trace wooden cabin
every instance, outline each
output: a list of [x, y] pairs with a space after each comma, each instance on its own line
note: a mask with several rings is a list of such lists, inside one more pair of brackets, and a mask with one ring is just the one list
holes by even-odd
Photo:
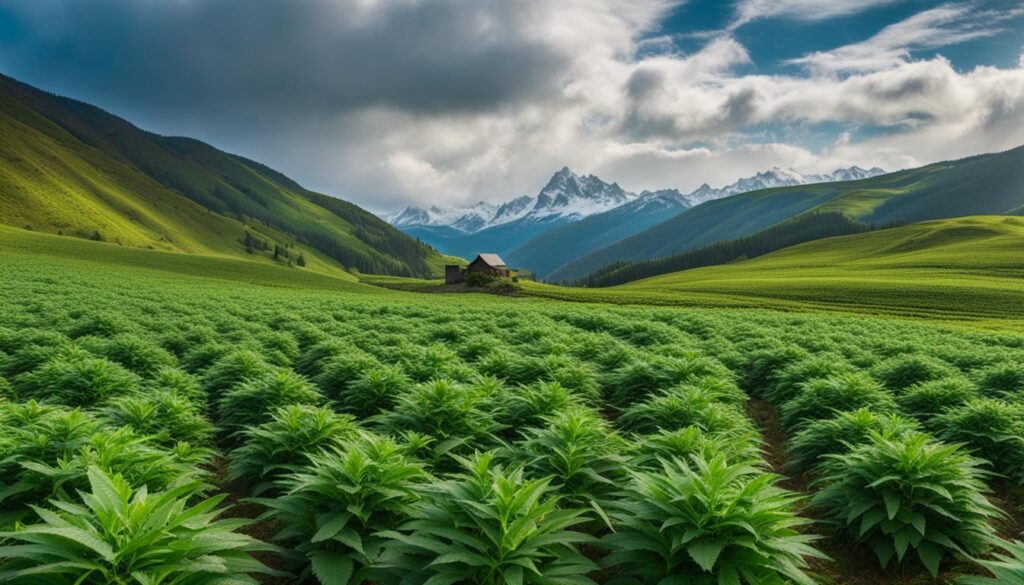
[[445, 284], [458, 284], [464, 282], [468, 273], [481, 273], [496, 277], [511, 277], [511, 272], [507, 265], [497, 254], [480, 253], [465, 269], [458, 265], [445, 265]]

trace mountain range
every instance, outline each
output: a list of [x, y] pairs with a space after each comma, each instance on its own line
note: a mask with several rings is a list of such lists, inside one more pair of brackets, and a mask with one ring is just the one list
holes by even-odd
[[121, 245], [202, 254], [240, 257], [260, 262], [304, 265], [304, 269], [352, 277], [351, 271], [422, 277], [441, 274], [445, 260], [440, 254], [352, 203], [305, 189], [295, 181], [266, 166], [189, 138], [162, 136], [139, 129], [127, 121], [91, 105], [51, 94], [0, 74], [0, 223], [49, 233], [107, 241]]
[[483, 250], [505, 255], [507, 261], [542, 278], [562, 265], [590, 252], [643, 231], [673, 217], [697, 204], [755, 190], [796, 185], [862, 179], [885, 174], [881, 168], [864, 169], [854, 166], [827, 174], [802, 174], [792, 169], [773, 168], [719, 188], [713, 188], [706, 184], [685, 195], [674, 189], [634, 193], [625, 190], [616, 183], [608, 183], [593, 175], [576, 175], [567, 166], [556, 172], [535, 197], [523, 196], [501, 204], [481, 202], [469, 207], [410, 207], [385, 217], [392, 225], [448, 254], [470, 257]]

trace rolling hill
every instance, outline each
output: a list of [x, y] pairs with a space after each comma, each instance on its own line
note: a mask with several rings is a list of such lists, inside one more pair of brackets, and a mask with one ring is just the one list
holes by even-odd
[[857, 181], [816, 184], [755, 191], [704, 203], [658, 225], [561, 266], [547, 278], [554, 282], [577, 281], [606, 266], [619, 262], [652, 259], [690, 250], [714, 242], [744, 237], [807, 212], [840, 212], [852, 218], [878, 225], [971, 215], [1019, 213], [1024, 205], [1024, 146], [1010, 151], [945, 162]]
[[440, 273], [444, 260], [439, 253], [403, 234], [375, 216], [350, 203], [307, 190], [284, 175], [254, 161], [232, 155], [193, 139], [161, 136], [143, 130], [94, 106], [47, 93], [7, 77], [0, 78], [0, 223], [45, 232], [104, 240], [128, 246], [241, 257], [284, 263], [297, 262], [300, 254], [309, 269], [327, 272], [346, 270], [420, 277]]
[[783, 309], [819, 309], [877, 313], [947, 319], [1006, 320], [1024, 314], [1024, 218], [1009, 216], [979, 216], [930, 221], [860, 234], [822, 239], [790, 247], [755, 259], [661, 275], [606, 289], [585, 289], [536, 284], [529, 287], [531, 294], [568, 300], [624, 303], [748, 307]]

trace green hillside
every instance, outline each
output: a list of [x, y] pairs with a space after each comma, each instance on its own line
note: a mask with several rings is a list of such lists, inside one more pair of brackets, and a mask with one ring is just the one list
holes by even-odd
[[[256, 256], [272, 262], [276, 245], [278, 262], [297, 261], [300, 251], [309, 269], [332, 272], [347, 268], [372, 273], [424, 276], [441, 273], [442, 256], [353, 204], [306, 190], [285, 176], [261, 164], [223, 152], [193, 139], [165, 137], [142, 131], [126, 121], [87, 104], [46, 93], [0, 75], [0, 208], [0, 223], [80, 237], [93, 237], [130, 246], [232, 256]], [[246, 231], [255, 239], [256, 246], [246, 246]]]
[[650, 304], [841, 310], [960, 320], [1002, 321], [1024, 315], [1024, 218], [1000, 216], [981, 216], [932, 221], [862, 234], [830, 238], [797, 245], [755, 259], [663, 275], [607, 289], [584, 289], [531, 284], [528, 291], [538, 295], [571, 300]]
[[936, 164], [859, 181], [807, 185], [756, 191], [704, 203], [656, 226], [564, 265], [549, 276], [549, 280], [557, 282], [576, 281], [604, 267], [618, 262], [644, 260], [672, 255], [715, 242], [745, 237], [803, 213], [812, 212], [839, 212], [860, 220], [879, 225], [972, 215], [1017, 213], [1024, 204], [1024, 146], [1007, 152]]

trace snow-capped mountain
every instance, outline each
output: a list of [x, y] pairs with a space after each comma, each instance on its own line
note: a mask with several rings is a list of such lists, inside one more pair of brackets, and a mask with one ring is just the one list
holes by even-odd
[[770, 188], [793, 186], [807, 184], [865, 179], [884, 174], [884, 170], [880, 168], [864, 169], [857, 166], [853, 166], [845, 169], [837, 169], [831, 173], [825, 174], [804, 174], [792, 169], [782, 169], [776, 166], [767, 171], [760, 172], [751, 177], [743, 178], [729, 185], [717, 189], [704, 184], [686, 196], [695, 204], [751, 191]]
[[621, 207], [623, 212], [640, 210], [650, 206], [676, 209], [681, 203], [688, 207], [708, 201], [755, 190], [815, 183], [864, 179], [884, 174], [884, 170], [877, 167], [866, 169], [854, 166], [827, 174], [804, 174], [794, 170], [774, 167], [720, 188], [714, 188], [706, 184], [685, 195], [674, 189], [647, 191], [638, 194], [626, 191], [616, 183], [608, 183], [593, 175], [580, 176], [565, 167], [553, 175], [536, 197], [522, 196], [499, 205], [483, 202], [467, 207], [445, 207], [433, 206], [427, 209], [410, 206], [383, 219], [400, 228], [449, 228], [458, 233], [473, 234], [483, 230], [517, 221], [528, 223], [550, 222], [569, 223]]
[[484, 202], [466, 208], [441, 208], [436, 206], [426, 209], [411, 206], [385, 219], [397, 227], [420, 226], [447, 226], [466, 233], [472, 233], [488, 228], [518, 220], [535, 222], [554, 221], [570, 222], [615, 208], [641, 196], [624, 190], [617, 183], [607, 183], [593, 175], [580, 176], [565, 167], [552, 176], [536, 197], [523, 196], [512, 200], [498, 206]]

